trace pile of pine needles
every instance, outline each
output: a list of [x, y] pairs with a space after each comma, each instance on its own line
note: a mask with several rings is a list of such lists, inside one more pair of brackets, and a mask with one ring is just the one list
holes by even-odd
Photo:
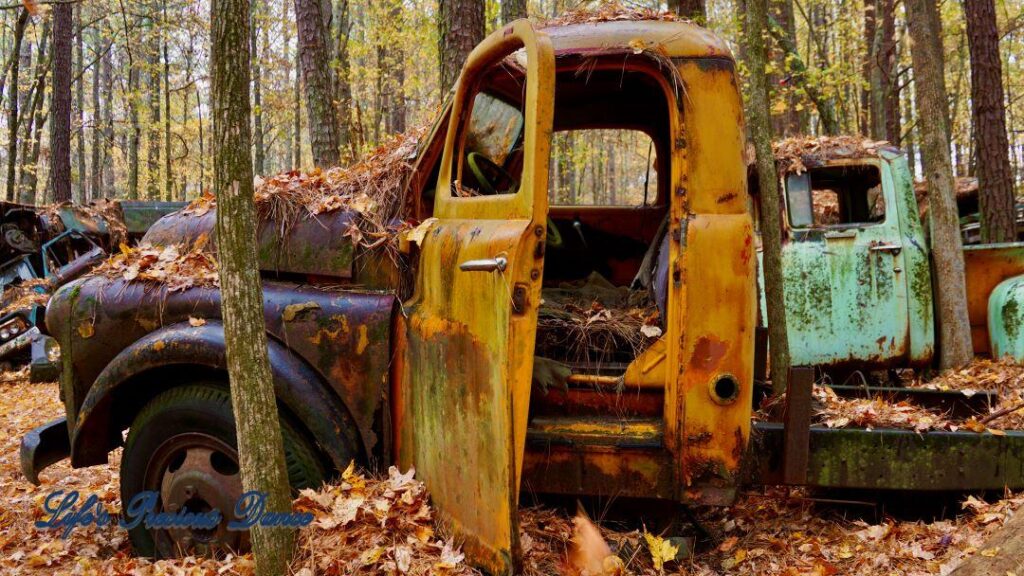
[[851, 160], [877, 157], [880, 150], [889, 146], [888, 142], [871, 140], [856, 136], [842, 135], [840, 136], [823, 136], [819, 137], [801, 136], [784, 139], [773, 143], [773, 150], [780, 173], [785, 174], [799, 174], [805, 172], [810, 168], [821, 166], [833, 160]]

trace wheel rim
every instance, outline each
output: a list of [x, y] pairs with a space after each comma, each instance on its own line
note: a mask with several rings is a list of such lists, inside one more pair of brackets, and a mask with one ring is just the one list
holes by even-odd
[[244, 531], [229, 531], [226, 526], [234, 517], [234, 506], [243, 491], [239, 472], [237, 450], [217, 438], [203, 433], [191, 432], [175, 435], [164, 442], [154, 453], [147, 464], [145, 489], [159, 493], [157, 512], [179, 513], [183, 508], [192, 513], [204, 513], [215, 509], [221, 512], [221, 522], [213, 529], [193, 528], [150, 529], [160, 557], [174, 557], [193, 555], [217, 557], [227, 553], [241, 551], [249, 547], [248, 533]]

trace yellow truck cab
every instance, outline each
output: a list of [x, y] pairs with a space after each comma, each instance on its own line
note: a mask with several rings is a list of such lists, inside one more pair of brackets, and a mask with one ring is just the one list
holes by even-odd
[[[395, 201], [397, 213], [378, 216], [406, 232], [397, 258], [382, 241], [369, 248], [346, 233], [363, 217], [350, 203], [282, 225], [270, 216], [259, 224], [259, 252], [272, 369], [293, 486], [315, 485], [352, 461], [413, 467], [430, 489], [435, 507], [464, 544], [469, 559], [493, 573], [513, 573], [519, 558], [517, 508], [522, 486], [536, 493], [657, 498], [692, 504], [729, 504], [735, 495], [750, 432], [756, 299], [754, 239], [747, 195], [742, 106], [734, 62], [723, 40], [691, 22], [610, 17], [537, 26], [523, 19], [497, 30], [471, 53], [446, 110], [404, 164], [411, 166]], [[161, 492], [161, 506], [227, 506], [240, 487], [229, 406], [218, 289], [205, 284], [174, 291], [94, 274], [57, 291], [47, 310], [47, 328], [60, 342], [63, 366], [61, 383], [67, 418], [35, 430], [22, 441], [22, 465], [28, 479], [62, 456], [78, 467], [106, 462], [107, 453], [123, 443], [121, 490], [125, 503], [144, 488]], [[238, 544], [237, 534], [222, 530], [200, 535], [140, 528], [130, 533], [135, 550], [147, 554], [207, 553]], [[215, 250], [215, 213], [208, 205], [165, 217], [144, 238], [153, 245], [186, 245], [205, 234]], [[584, 141], [600, 139], [606, 155], [577, 162]], [[202, 426], [179, 416], [185, 410], [205, 412]], [[203, 326], [190, 325], [189, 316], [205, 318]]]

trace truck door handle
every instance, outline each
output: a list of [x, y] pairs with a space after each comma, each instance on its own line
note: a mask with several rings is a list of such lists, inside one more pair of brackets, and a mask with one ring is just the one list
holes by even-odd
[[489, 272], [496, 271], [505, 272], [508, 263], [507, 258], [503, 256], [499, 256], [489, 259], [482, 259], [465, 261], [459, 265], [460, 270], [465, 271], [482, 271]]
[[902, 246], [898, 244], [879, 244], [877, 245], [873, 245], [868, 249], [872, 252], [890, 252], [895, 255], [900, 253]]

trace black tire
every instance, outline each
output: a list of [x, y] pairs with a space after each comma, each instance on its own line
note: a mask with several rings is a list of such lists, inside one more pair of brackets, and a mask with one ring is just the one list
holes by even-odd
[[[166, 446], [182, 442], [188, 443], [187, 435], [203, 436], [234, 450], [234, 454], [228, 454], [237, 470], [237, 448], [236, 431], [229, 391], [224, 383], [213, 381], [193, 383], [173, 388], [161, 393], [144, 406], [135, 418], [129, 430], [122, 457], [120, 469], [120, 481], [122, 505], [124, 511], [133, 497], [144, 490], [153, 489], [153, 474], [163, 474], [169, 467], [161, 466], [161, 471], [150, 470], [152, 458]], [[315, 445], [287, 419], [282, 416], [281, 424], [287, 470], [292, 489], [317, 488], [327, 479], [324, 461]], [[166, 544], [166, 536], [159, 537], [141, 524], [128, 531], [136, 555], [155, 557], [174, 556]], [[161, 499], [158, 510], [163, 511], [163, 503]], [[220, 510], [226, 516], [230, 511]]]

